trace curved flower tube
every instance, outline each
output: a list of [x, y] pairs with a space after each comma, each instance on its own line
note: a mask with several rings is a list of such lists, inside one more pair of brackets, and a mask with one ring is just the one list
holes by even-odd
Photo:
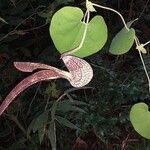
[[7, 96], [0, 106], [0, 116], [6, 110], [9, 105], [19, 94], [30, 86], [38, 82], [48, 80], [62, 78], [67, 79], [73, 87], [82, 87], [89, 83], [91, 80], [93, 76], [93, 71], [90, 65], [84, 60], [80, 58], [73, 56], [63, 56], [62, 59], [64, 63], [69, 71], [69, 72], [61, 70], [57, 68], [43, 64], [38, 63], [24, 62], [14, 62], [14, 66], [19, 70], [23, 72], [31, 72], [37, 69], [44, 69], [33, 74], [21, 81]]

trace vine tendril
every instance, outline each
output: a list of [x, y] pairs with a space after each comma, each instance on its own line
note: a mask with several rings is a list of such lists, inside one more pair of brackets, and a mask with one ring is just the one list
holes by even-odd
[[100, 5], [93, 3], [92, 4], [92, 5], [103, 9], [109, 10], [116, 13], [117, 14], [118, 14], [123, 22], [124, 25], [127, 30], [129, 31], [129, 29], [122, 15], [117, 11], [111, 8]]

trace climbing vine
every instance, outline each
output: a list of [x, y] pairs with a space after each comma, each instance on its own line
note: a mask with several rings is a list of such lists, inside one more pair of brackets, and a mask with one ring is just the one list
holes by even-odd
[[[126, 23], [122, 15], [117, 11], [111, 8], [99, 5], [86, 0], [86, 9], [85, 13], [79, 8], [70, 6], [64, 7], [56, 12], [53, 16], [51, 21], [49, 30], [50, 34], [55, 46], [60, 53], [63, 61], [68, 70], [68, 71], [63, 70], [50, 66], [44, 64], [28, 62], [15, 62], [14, 65], [17, 69], [23, 72], [32, 72], [40, 68], [40, 70], [28, 77], [23, 80], [11, 91], [2, 103], [0, 107], [0, 115], [2, 115], [12, 101], [23, 91], [30, 86], [36, 83], [41, 81], [62, 78], [67, 79], [73, 87], [78, 88], [82, 87], [86, 85], [92, 80], [93, 76], [93, 72], [92, 68], [89, 63], [82, 59], [99, 51], [103, 48], [107, 41], [108, 35], [108, 31], [107, 26], [103, 17], [99, 15], [97, 15], [90, 20], [90, 14], [98, 8], [108, 10], [113, 12], [120, 16], [124, 26], [121, 31], [119, 31], [113, 39], [110, 45], [109, 52], [114, 55], [121, 55], [128, 52], [135, 42], [136, 46], [136, 50], [138, 50], [141, 61], [147, 78], [150, 92], [150, 78], [145, 64], [143, 59], [142, 54], [146, 54], [147, 52], [145, 47], [150, 43], [150, 41], [143, 44], [141, 43], [136, 35], [136, 32], [134, 28], [131, 28], [132, 24], [138, 19]], [[150, 139], [150, 133], [149, 129], [150, 123], [150, 113], [146, 104], [142, 103], [138, 103], [133, 106], [130, 113], [130, 119], [132, 124], [136, 131], [144, 137]], [[56, 146], [55, 119], [59, 122], [64, 122], [63, 118], [55, 114], [56, 109], [59, 99], [53, 105], [51, 109], [51, 120], [49, 128], [54, 130], [50, 130], [50, 134], [51, 143], [53, 150], [56, 150]], [[77, 129], [74, 125], [69, 122], [65, 121], [67, 125]], [[46, 111], [46, 115], [48, 115], [47, 110]], [[145, 123], [144, 120], [148, 120]]]

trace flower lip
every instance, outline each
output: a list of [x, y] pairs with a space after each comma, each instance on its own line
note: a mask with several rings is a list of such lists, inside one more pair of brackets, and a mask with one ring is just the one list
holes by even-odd
[[39, 63], [23, 62], [14, 62], [14, 66], [19, 70], [25, 72], [32, 72], [35, 70], [40, 69], [44, 69], [34, 73], [23, 80], [15, 87], [12, 90], [5, 99], [0, 106], [0, 115], [2, 115], [2, 114], [12, 101], [22, 92], [30, 86], [38, 82], [48, 80], [54, 79], [63, 78], [67, 79], [73, 87], [82, 87], [89, 83], [91, 80], [93, 76], [93, 72], [92, 68], [89, 63], [82, 59], [74, 56], [63, 56], [62, 59], [66, 66], [69, 71], [69, 72], [62, 70], [59, 69], [54, 67]]

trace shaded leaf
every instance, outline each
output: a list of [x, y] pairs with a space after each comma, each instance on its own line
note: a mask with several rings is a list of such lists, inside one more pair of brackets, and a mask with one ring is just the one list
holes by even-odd
[[47, 123], [48, 119], [48, 111], [46, 111], [37, 117], [33, 128], [33, 132], [35, 132], [39, 129], [42, 128], [45, 123]]
[[62, 0], [56, 0], [56, 1], [59, 5], [63, 4], [67, 4], [71, 2], [74, 2], [74, 0], [64, 0], [66, 1]]
[[72, 104], [63, 103], [59, 103], [57, 107], [57, 110], [63, 112], [75, 111], [83, 113], [86, 113], [84, 110], [76, 106], [70, 105]]
[[[58, 50], [61, 54], [67, 51], [75, 48], [78, 47], [81, 41], [85, 26], [85, 23], [82, 22], [83, 14], [82, 10], [76, 7], [65, 7], [56, 12], [52, 18], [50, 28], [50, 34], [55, 45]], [[104, 20], [102, 16], [95, 16], [89, 23], [86, 37], [82, 48], [78, 51], [73, 54], [74, 55], [80, 57], [85, 57], [93, 54], [99, 51], [103, 47], [106, 42], [107, 38], [107, 27]]]
[[29, 137], [31, 132], [34, 127], [36, 119], [37, 118], [33, 119], [28, 127], [27, 132], [27, 137]]
[[80, 129], [68, 120], [62, 117], [58, 116], [56, 116], [56, 120], [61, 124], [67, 127], [78, 130]]
[[41, 129], [45, 124], [46, 122], [47, 124], [48, 118], [48, 111], [45, 112], [39, 115], [36, 119], [32, 120], [32, 121], [29, 126], [28, 129], [27, 134], [28, 132], [28, 136], [29, 135], [32, 129], [34, 133], [39, 129]]
[[44, 129], [44, 128], [42, 128], [38, 130], [38, 134], [40, 142], [41, 145], [42, 142], [45, 134]]
[[77, 105], [83, 105], [88, 106], [90, 105], [82, 101], [74, 100], [64, 100], [59, 103], [64, 104]]
[[130, 120], [135, 130], [142, 136], [148, 139], [150, 139], [150, 112], [148, 110], [148, 106], [144, 103], [140, 102], [142, 103], [138, 103], [134, 105], [131, 109], [130, 114]]
[[[134, 42], [135, 34], [135, 30], [133, 28], [129, 29], [129, 31], [124, 27], [121, 31], [116, 34], [116, 35], [113, 39], [110, 46], [109, 51], [111, 53], [115, 55], [120, 55], [125, 53], [129, 51], [132, 46]], [[130, 26], [133, 22], [130, 22], [128, 25]]]
[[53, 121], [55, 120], [55, 116], [56, 110], [58, 103], [59, 102], [55, 101], [52, 106], [51, 111], [51, 117]]
[[53, 121], [51, 121], [48, 132], [48, 138], [50, 139], [52, 150], [56, 150], [56, 131], [55, 122]]

